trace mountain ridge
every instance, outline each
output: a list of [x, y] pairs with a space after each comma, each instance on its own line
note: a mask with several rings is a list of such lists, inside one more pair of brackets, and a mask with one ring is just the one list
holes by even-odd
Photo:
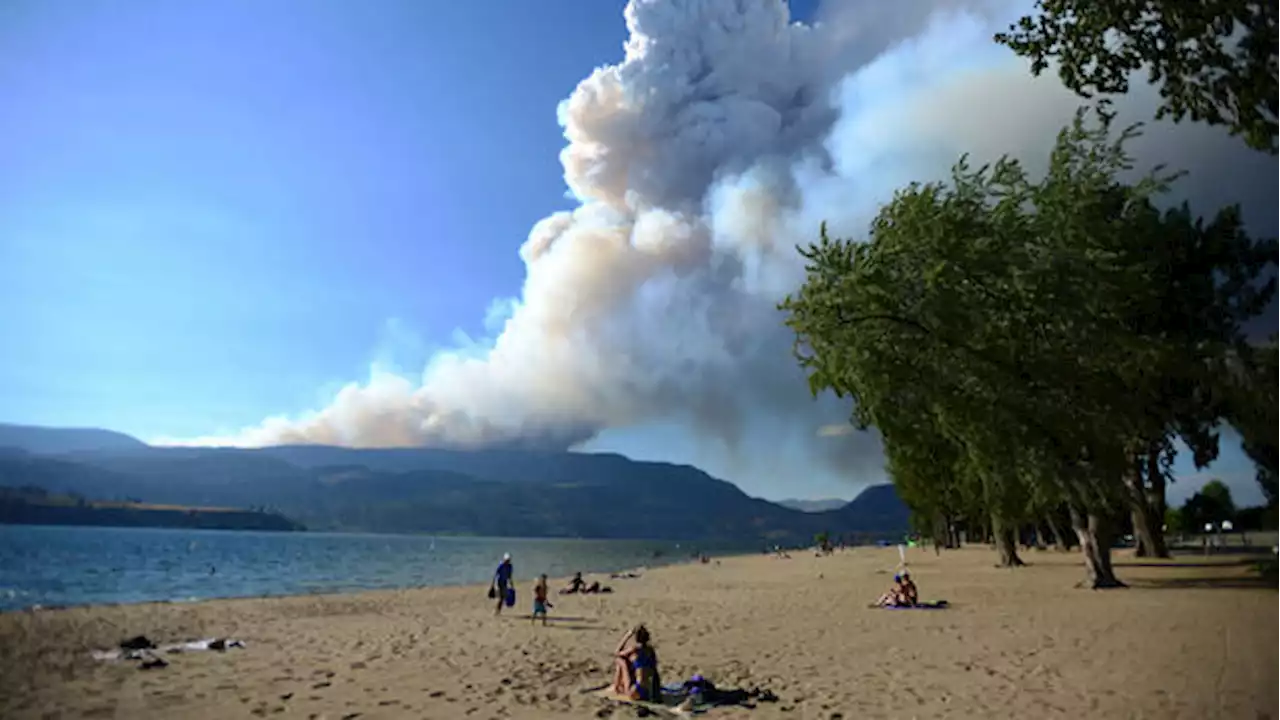
[[80, 450], [97, 450], [151, 447], [141, 440], [121, 432], [97, 428], [67, 428], [9, 423], [0, 423], [0, 447], [14, 447], [37, 453], [59, 453]]
[[[313, 445], [290, 445], [261, 448], [155, 447], [103, 435], [107, 446], [91, 447], [82, 435], [72, 439], [62, 452], [0, 451], [0, 485], [28, 485], [100, 499], [136, 498], [147, 502], [274, 509], [314, 529], [393, 532], [424, 532], [510, 536], [731, 540], [806, 543], [818, 532], [890, 534], [906, 531], [908, 512], [890, 486], [873, 486], [842, 507], [809, 513], [747, 495], [736, 486], [692, 466], [630, 459], [622, 455], [511, 449], [463, 450], [432, 448], [363, 449]], [[36, 447], [59, 449], [47, 433], [41, 434]], [[0, 446], [23, 433], [0, 433]]]

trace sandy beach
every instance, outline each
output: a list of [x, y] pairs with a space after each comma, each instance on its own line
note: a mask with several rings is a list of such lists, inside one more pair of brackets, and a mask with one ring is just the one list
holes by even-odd
[[[1117, 553], [1118, 572], [1131, 589], [1101, 592], [1072, 589], [1081, 574], [1077, 555], [1026, 552], [1028, 567], [1011, 570], [993, 568], [994, 554], [980, 547], [943, 553], [910, 550], [909, 562], [924, 599], [947, 599], [953, 607], [937, 611], [885, 611], [866, 607], [886, 587], [898, 559], [896, 550], [863, 548], [821, 558], [799, 554], [788, 560], [759, 556], [651, 570], [634, 579], [600, 579], [615, 588], [613, 595], [556, 597], [550, 627], [533, 626], [528, 619], [531, 583], [523, 582], [515, 611], [496, 619], [482, 587], [423, 589], [343, 595], [43, 610], [0, 615], [0, 718], [224, 718], [262, 716], [289, 718], [454, 718], [634, 717], [636, 713], [583, 690], [608, 682], [612, 652], [625, 629], [642, 620], [652, 630], [666, 683], [701, 673], [721, 687], [767, 687], [780, 699], [751, 708], [717, 708], [704, 717], [719, 718], [1277, 718], [1277, 592], [1250, 580], [1246, 569], [1232, 558], [1145, 562]], [[215, 636], [241, 639], [245, 648], [168, 655], [168, 667], [140, 671], [137, 662], [96, 662], [89, 653], [140, 633], [160, 643]]]

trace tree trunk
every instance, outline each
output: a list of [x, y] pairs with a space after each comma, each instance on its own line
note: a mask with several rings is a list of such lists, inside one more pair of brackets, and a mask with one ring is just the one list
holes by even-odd
[[1044, 537], [1043, 526], [1039, 523], [1034, 524], [1034, 546], [1036, 550], [1044, 550], [1047, 544]]
[[1055, 549], [1061, 552], [1070, 552], [1070, 547], [1069, 542], [1060, 530], [1057, 524], [1053, 519], [1052, 514], [1046, 513], [1045, 522], [1051, 536]]
[[950, 540], [950, 535], [949, 530], [950, 524], [947, 515], [941, 512], [935, 513], [932, 531], [932, 540], [936, 551], [949, 546]]
[[1107, 519], [1095, 513], [1083, 515], [1073, 506], [1071, 510], [1071, 523], [1080, 543], [1085, 566], [1085, 579], [1081, 585], [1094, 589], [1126, 587], [1115, 577], [1111, 562], [1112, 527]]
[[1134, 542], [1134, 553], [1135, 557], [1148, 557], [1152, 556], [1152, 552], [1150, 543], [1148, 539], [1149, 533], [1149, 528], [1147, 528], [1144, 514], [1136, 507], [1131, 510], [1131, 524], [1133, 528]]
[[999, 555], [999, 567], [1017, 567], [1025, 565], [1017, 553], [1017, 525], [1007, 525], [993, 514], [991, 526], [996, 548]]
[[[1149, 501], [1148, 494], [1143, 478], [1143, 463], [1134, 463], [1130, 472], [1126, 474], [1125, 481], [1129, 491], [1133, 531], [1137, 546], [1135, 555], [1139, 557], [1149, 557], [1166, 558], [1170, 557], [1162, 532], [1163, 518], [1156, 515]], [[1159, 468], [1147, 466], [1147, 473], [1153, 475], [1160, 475]]]
[[1153, 444], [1149, 449], [1147, 466], [1148, 470], [1147, 479], [1147, 485], [1148, 503], [1153, 513], [1154, 529], [1160, 536], [1161, 545], [1167, 551], [1167, 545], [1164, 541], [1164, 526], [1167, 513], [1166, 487], [1167, 479], [1159, 465], [1160, 453], [1158, 446]]

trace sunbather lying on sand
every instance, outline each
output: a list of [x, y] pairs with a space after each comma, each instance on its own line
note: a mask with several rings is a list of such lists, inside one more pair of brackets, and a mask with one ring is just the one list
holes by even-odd
[[613, 592], [611, 587], [601, 585], [598, 581], [594, 581], [588, 584], [583, 580], [581, 573], [576, 573], [570, 582], [569, 586], [560, 590], [559, 594], [563, 595], [576, 594], [594, 594], [603, 593], [607, 594]]

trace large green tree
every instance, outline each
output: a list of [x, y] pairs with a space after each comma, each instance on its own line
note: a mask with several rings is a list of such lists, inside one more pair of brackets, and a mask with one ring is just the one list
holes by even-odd
[[1205, 532], [1206, 524], [1219, 528], [1224, 521], [1234, 521], [1236, 510], [1229, 488], [1219, 480], [1214, 479], [1208, 482], [1185, 503], [1180, 513], [1182, 520], [1193, 533]]
[[1279, 362], [1275, 337], [1263, 346], [1242, 348], [1227, 374], [1226, 388], [1227, 420], [1239, 433], [1243, 450], [1254, 462], [1257, 469], [1257, 479], [1269, 504], [1274, 505], [1277, 497], [1277, 437], [1279, 392], [1277, 385]]
[[[966, 487], [988, 516], [1005, 564], [1017, 564], [1003, 546], [1012, 544], [1011, 528], [1028, 519], [1028, 510], [1054, 500], [1066, 504], [1086, 562], [1086, 582], [1093, 587], [1119, 586], [1109, 563], [1114, 518], [1133, 504], [1131, 476], [1141, 441], [1166, 438], [1174, 429], [1203, 419], [1179, 403], [1158, 403], [1165, 387], [1148, 376], [1196, 387], [1219, 350], [1201, 334], [1173, 339], [1145, 319], [1169, 292], [1165, 275], [1154, 273], [1147, 246], [1161, 238], [1175, 244], [1240, 233], [1230, 211], [1206, 225], [1180, 210], [1162, 214], [1152, 202], [1172, 178], [1151, 176], [1129, 185], [1117, 179], [1131, 164], [1122, 147], [1132, 132], [1112, 140], [1106, 120], [1091, 126], [1083, 114], [1058, 137], [1045, 178], [1033, 181], [1018, 163], [1007, 159], [975, 171], [961, 159], [948, 183], [914, 184], [898, 192], [873, 221], [868, 242], [833, 240], [824, 231], [818, 243], [800, 250], [808, 260], [806, 284], [781, 305], [797, 338], [796, 353], [815, 393], [828, 390], [853, 399], [855, 423], [880, 428], [897, 482], [909, 482], [908, 502], [941, 504], [942, 488]], [[969, 481], [944, 483], [922, 466], [937, 447], [953, 448], [949, 469]]]
[[1262, 313], [1275, 293], [1275, 281], [1268, 276], [1275, 263], [1276, 249], [1273, 241], [1258, 242], [1245, 232], [1237, 207], [1225, 208], [1211, 222], [1200, 221], [1184, 206], [1149, 216], [1148, 221], [1136, 227], [1125, 247], [1124, 262], [1143, 272], [1152, 291], [1130, 306], [1130, 328], [1141, 336], [1158, 339], [1143, 361], [1118, 368], [1130, 372], [1124, 380], [1132, 398], [1146, 409], [1144, 421], [1131, 439], [1131, 469], [1125, 474], [1139, 555], [1168, 556], [1161, 530], [1167, 480], [1174, 455], [1174, 438], [1180, 439], [1190, 449], [1196, 466], [1202, 468], [1218, 456], [1218, 425], [1245, 396], [1231, 393], [1241, 377], [1239, 357], [1253, 352], [1244, 332], [1245, 323]]
[[1277, 9], [1272, 0], [1038, 0], [1035, 14], [1024, 17], [995, 39], [1031, 61], [1036, 76], [1054, 65], [1065, 86], [1085, 97], [1127, 93], [1132, 73], [1146, 69], [1150, 81], [1158, 87], [1163, 101], [1156, 116], [1224, 126], [1255, 148], [1275, 153], [1277, 149]]

